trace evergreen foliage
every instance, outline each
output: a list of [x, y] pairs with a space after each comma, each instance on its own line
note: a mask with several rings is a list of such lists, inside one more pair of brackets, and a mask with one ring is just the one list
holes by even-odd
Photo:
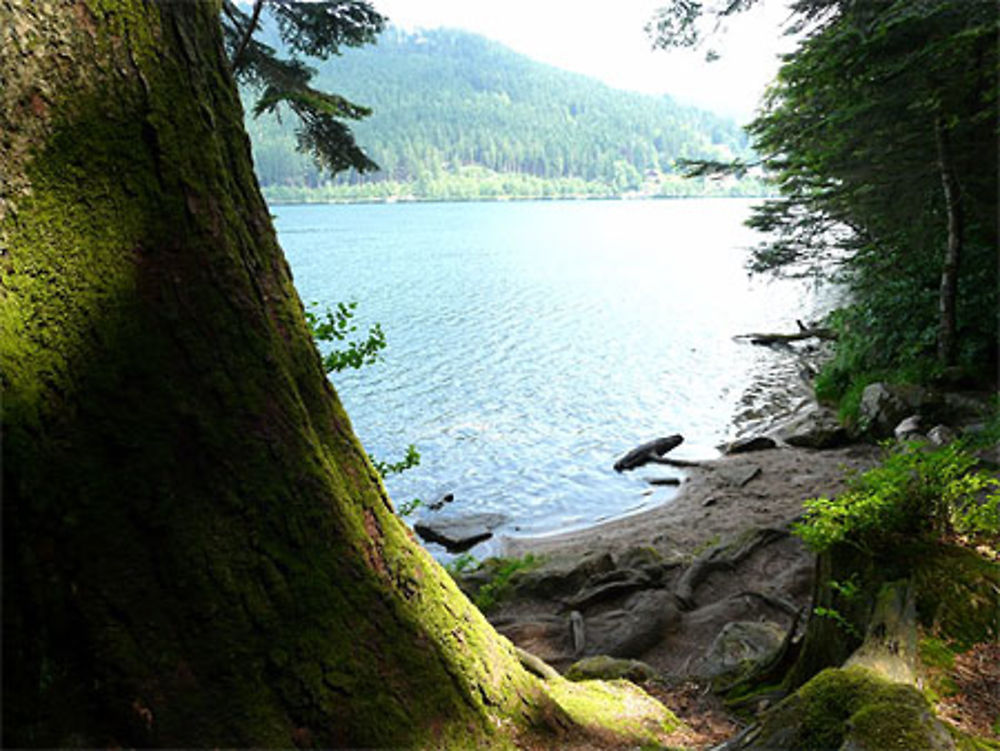
[[692, 186], [678, 187], [673, 165], [678, 158], [733, 158], [749, 156], [747, 136], [737, 124], [704, 111], [678, 105], [670, 99], [615, 90], [589, 78], [537, 63], [485, 38], [456, 30], [440, 30], [411, 34], [390, 27], [373, 46], [354, 49], [318, 65], [317, 86], [339, 88], [349, 97], [363, 98], [374, 110], [371, 117], [353, 127], [359, 144], [383, 169], [363, 175], [354, 169], [330, 182], [324, 171], [294, 151], [295, 141], [289, 127], [274, 116], [248, 119], [257, 172], [270, 197], [304, 196], [294, 189], [322, 188], [327, 199], [351, 197], [379, 199], [403, 193], [426, 198], [486, 198], [504, 195], [615, 195], [645, 187], [657, 193], [667, 184], [678, 192], [692, 192]]
[[[996, 3], [983, 0], [865, 0], [800, 0], [792, 5], [803, 40], [787, 58], [749, 130], [765, 167], [774, 175], [781, 196], [758, 207], [750, 224], [776, 236], [754, 253], [753, 270], [816, 275], [846, 282], [851, 305], [838, 315], [839, 353], [824, 381], [829, 396], [857, 393], [871, 378], [902, 370], [925, 381], [956, 364], [980, 379], [992, 376], [997, 358], [997, 86]], [[674, 0], [652, 26], [681, 46], [702, 40], [703, 3]], [[717, 19], [749, 7], [755, 0], [716, 5]]]
[[[221, 19], [226, 50], [234, 76], [245, 92], [252, 92], [256, 100], [250, 108], [255, 118], [268, 113], [276, 116], [281, 106], [291, 111], [297, 122], [293, 130], [296, 149], [314, 162], [317, 168], [335, 173], [350, 167], [362, 173], [378, 167], [356, 144], [352, 132], [343, 120], [358, 120], [370, 114], [369, 109], [352, 103], [343, 97], [313, 87], [311, 83], [316, 71], [304, 63], [297, 55], [323, 59], [340, 54], [341, 47], [355, 47], [372, 43], [386, 21], [369, 3], [362, 0], [324, 0], [306, 3], [283, 0], [255, 0], [248, 14], [232, 0], [224, 0]], [[282, 58], [276, 48], [257, 39], [265, 22], [270, 24], [276, 43], [292, 57]]]

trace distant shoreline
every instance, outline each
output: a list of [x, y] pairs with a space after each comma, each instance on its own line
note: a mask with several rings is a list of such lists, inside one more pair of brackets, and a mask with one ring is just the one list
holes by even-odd
[[351, 205], [374, 204], [425, 204], [448, 203], [494, 203], [535, 201], [554, 202], [603, 201], [645, 201], [719, 199], [762, 200], [773, 197], [773, 194], [728, 195], [721, 194], [659, 195], [578, 195], [542, 196], [538, 195], [479, 197], [424, 197], [402, 196], [363, 198], [327, 198], [306, 196], [286, 199], [271, 197], [263, 190], [265, 201], [270, 205], [280, 206], [303, 205]]

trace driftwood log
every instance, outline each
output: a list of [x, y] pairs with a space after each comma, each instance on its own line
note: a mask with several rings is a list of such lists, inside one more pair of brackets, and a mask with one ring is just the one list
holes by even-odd
[[764, 345], [781, 344], [815, 338], [826, 340], [836, 340], [837, 334], [832, 328], [808, 326], [801, 321], [797, 320], [799, 331], [794, 333], [752, 333], [738, 335], [734, 338], [739, 340], [744, 339], [755, 345]]
[[632, 450], [616, 461], [612, 468], [619, 472], [630, 470], [651, 462], [658, 463], [667, 463], [662, 456], [675, 448], [683, 442], [683, 437], [677, 434], [666, 437], [662, 437], [643, 444]]

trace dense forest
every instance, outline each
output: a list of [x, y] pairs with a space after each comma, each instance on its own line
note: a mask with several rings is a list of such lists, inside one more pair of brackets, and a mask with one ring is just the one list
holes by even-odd
[[844, 418], [855, 419], [864, 388], [876, 379], [986, 387], [996, 384], [998, 356], [998, 169], [996, 3], [973, 0], [937, 0], [916, 4], [875, 0], [833, 12], [837, 6], [823, 0], [801, 0], [799, 5], [815, 18], [815, 27], [783, 65], [749, 131], [781, 195], [758, 206], [749, 224], [769, 233], [750, 263], [754, 271], [809, 275], [845, 283], [846, 304], [831, 320], [839, 335], [837, 354], [816, 383], [821, 398], [839, 401]]
[[411, 196], [422, 198], [487, 198], [501, 196], [618, 195], [643, 192], [652, 195], [685, 195], [694, 193], [761, 194], [762, 181], [749, 178], [719, 182], [683, 180], [677, 172], [677, 159], [742, 159], [749, 155], [748, 136], [735, 122], [664, 98], [616, 90], [587, 77], [538, 63], [483, 37], [461, 31], [441, 29], [411, 34], [391, 27], [380, 35], [376, 44], [346, 51], [340, 56], [316, 63], [318, 88], [333, 90], [372, 109], [372, 114], [351, 126], [359, 144], [381, 169], [364, 175], [352, 169], [335, 177], [317, 167], [309, 155], [296, 151], [295, 122], [279, 115], [247, 116], [247, 128], [252, 138], [256, 171], [269, 199], [333, 199]]

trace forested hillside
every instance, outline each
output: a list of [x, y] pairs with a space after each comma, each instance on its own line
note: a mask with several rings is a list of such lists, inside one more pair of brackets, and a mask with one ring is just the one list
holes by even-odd
[[347, 50], [340, 57], [318, 64], [317, 86], [372, 108], [373, 115], [351, 126], [361, 146], [383, 169], [364, 176], [352, 171], [331, 179], [295, 149], [294, 122], [267, 116], [248, 119], [257, 172], [266, 192], [273, 198], [353, 198], [399, 195], [429, 198], [468, 198], [519, 195], [614, 194], [637, 193], [674, 195], [708, 191], [759, 192], [760, 184], [751, 178], [719, 184], [685, 181], [674, 173], [677, 158], [726, 159], [747, 154], [748, 138], [736, 122], [659, 97], [615, 90], [592, 79], [538, 63], [482, 37], [456, 30], [438, 30], [413, 34], [389, 28], [376, 45]]

